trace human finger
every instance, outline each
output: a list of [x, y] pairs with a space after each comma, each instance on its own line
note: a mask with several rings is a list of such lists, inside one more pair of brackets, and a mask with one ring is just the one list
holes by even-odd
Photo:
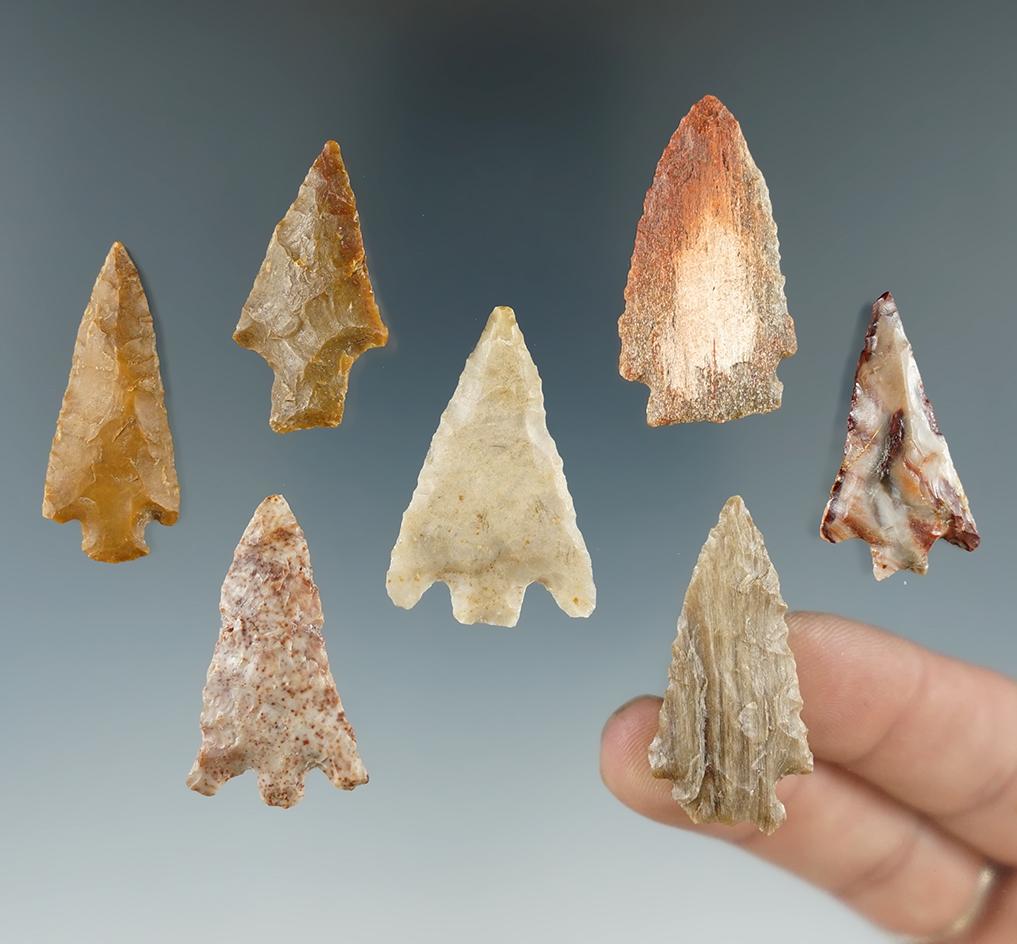
[[935, 819], [944, 829], [999, 862], [1017, 865], [1017, 740], [1010, 733], [1017, 728], [1017, 684], [999, 674], [931, 652], [915, 644], [872, 627], [827, 614], [796, 613], [789, 616], [789, 641], [796, 658], [810, 745], [815, 755], [857, 774], [895, 798]]
[[660, 698], [646, 697], [632, 701], [608, 720], [601, 742], [601, 772], [605, 783], [619, 800], [643, 815], [663, 823], [726, 839], [836, 895], [869, 919], [896, 933], [928, 936], [948, 927], [965, 911], [975, 893], [986, 860], [942, 832], [922, 816], [888, 798], [864, 782], [828, 764], [818, 763], [812, 776], [785, 778], [777, 791], [788, 812], [787, 822], [771, 836], [765, 836], [750, 824], [694, 826], [671, 796], [669, 783], [652, 777], [647, 757], [648, 746], [657, 729]]

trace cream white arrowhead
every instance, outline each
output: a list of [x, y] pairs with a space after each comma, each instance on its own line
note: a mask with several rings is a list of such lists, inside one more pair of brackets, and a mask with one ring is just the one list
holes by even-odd
[[563, 462], [547, 429], [541, 382], [511, 308], [495, 307], [438, 426], [401, 525], [387, 577], [388, 596], [399, 606], [410, 609], [436, 580], [449, 585], [454, 616], [459, 622], [515, 626], [526, 589], [531, 582], [544, 583], [562, 610], [572, 616], [589, 616], [596, 603], [590, 556], [576, 522], [576, 514], [563, 471]]

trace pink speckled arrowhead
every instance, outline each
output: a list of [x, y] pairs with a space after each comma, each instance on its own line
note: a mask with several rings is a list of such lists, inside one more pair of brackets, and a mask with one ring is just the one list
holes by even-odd
[[193, 790], [211, 797], [226, 781], [250, 768], [257, 770], [260, 793], [268, 805], [290, 807], [303, 797], [305, 773], [315, 766], [323, 770], [335, 786], [349, 790], [369, 780], [331, 673], [322, 633], [324, 620], [304, 534], [282, 495], [272, 495], [260, 503], [237, 548], [221, 593], [222, 628], [207, 676], [201, 720], [202, 746], [186, 783]]

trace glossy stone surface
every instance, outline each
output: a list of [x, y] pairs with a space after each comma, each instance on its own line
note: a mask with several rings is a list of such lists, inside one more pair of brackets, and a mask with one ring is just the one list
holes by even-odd
[[93, 559], [106, 562], [127, 561], [149, 553], [144, 530], [151, 520], [170, 526], [178, 520], [180, 496], [157, 352], [153, 321], [139, 273], [123, 245], [115, 241], [103, 263], [78, 330], [68, 384], [59, 414], [46, 473], [42, 514], [58, 522], [81, 520], [83, 551]]
[[902, 569], [926, 574], [930, 548], [940, 537], [971, 552], [981, 541], [967, 499], [925, 389], [893, 296], [888, 292], [876, 299], [856, 373], [843, 460], [822, 519], [821, 536], [832, 543], [859, 537], [871, 546], [874, 576], [880, 581]]
[[778, 578], [763, 541], [740, 496], [727, 501], [698, 558], [684, 601], [673, 648], [667, 689], [660, 713], [658, 733], [649, 747], [649, 761], [654, 776], [672, 780], [674, 797], [694, 823], [753, 821], [763, 833], [772, 833], [785, 820], [785, 811], [774, 790], [784, 775], [810, 773], [814, 764], [800, 713], [802, 708], [795, 661], [787, 642], [786, 605], [781, 596]]
[[544, 584], [562, 609], [571, 616], [588, 616], [595, 607], [595, 592], [590, 561], [564, 475], [562, 460], [547, 429], [541, 382], [511, 308], [495, 307], [436, 430], [393, 550], [387, 580], [388, 596], [399, 606], [410, 609], [436, 580], [448, 584], [455, 618], [460, 622], [515, 626], [527, 586], [534, 581]]
[[309, 170], [295, 200], [275, 230], [234, 334], [235, 342], [260, 354], [274, 371], [270, 425], [278, 434], [313, 427], [335, 427], [342, 421], [351, 366], [365, 350], [386, 345], [388, 334], [376, 303], [368, 271], [356, 203], [338, 144], [329, 140]]
[[358, 751], [354, 730], [348, 721], [331, 673], [322, 632], [324, 619], [304, 534], [282, 495], [271, 495], [260, 504], [240, 541], [222, 587], [220, 606], [222, 625], [205, 684], [201, 717], [202, 745], [186, 783], [193, 790], [211, 797], [223, 783], [249, 769], [257, 770], [260, 795], [269, 806], [291, 807], [303, 797], [305, 772], [317, 766], [336, 787], [349, 790], [369, 780]]
[[787, 309], [776, 228], [767, 187], [749, 152], [738, 122], [719, 100], [707, 95], [687, 113], [662, 154], [639, 221], [619, 326], [621, 342], [620, 373], [626, 380], [644, 382], [650, 389], [646, 419], [650, 426], [699, 421], [722, 422], [779, 408], [783, 389], [775, 373], [779, 362], [796, 351], [795, 327]]

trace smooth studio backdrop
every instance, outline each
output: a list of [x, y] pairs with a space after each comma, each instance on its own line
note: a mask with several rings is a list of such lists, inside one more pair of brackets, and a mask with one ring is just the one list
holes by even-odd
[[[866, 619], [940, 650], [1017, 675], [1013, 397], [1015, 237], [1014, 15], [1009, 4], [617, 3], [5, 3], [0, 4], [0, 492], [3, 496], [0, 708], [6, 725], [0, 809], [0, 937], [9, 942], [346, 941], [782, 941], [790, 921], [797, 941], [855, 944], [883, 939], [828, 897], [734, 849], [642, 821], [607, 795], [597, 773], [598, 733], [609, 712], [632, 694], [662, 691], [680, 602], [699, 548], [726, 498], [740, 492], [765, 535], [789, 604]], [[647, 429], [644, 388], [618, 378], [616, 327], [636, 222], [659, 154], [689, 105], [710, 91], [731, 107], [770, 186], [800, 351], [779, 369], [786, 388], [781, 411], [729, 424]], [[570, 620], [534, 585], [516, 630], [456, 625], [442, 585], [408, 613], [390, 605], [383, 585], [391, 547], [437, 420], [493, 305], [512, 305], [543, 378], [548, 414], [594, 563], [600, 605], [590, 620]], [[217, 594], [236, 542], [259, 500], [283, 491], [306, 532], [323, 601], [332, 667], [372, 778], [348, 795], [312, 771], [303, 803], [288, 812], [263, 807], [250, 773], [207, 800], [183, 785], [197, 747], [201, 687], [219, 627]], [[182, 491], [180, 523], [149, 528], [150, 557], [111, 567], [83, 557], [77, 523], [61, 527], [39, 516], [45, 465], [80, 316], [107, 248], [119, 238], [139, 264], [154, 313]], [[273, 229], [325, 139], [340, 140], [358, 198], [370, 267], [392, 341], [355, 364], [344, 425], [280, 437], [268, 430], [270, 369], [230, 336]], [[816, 530], [840, 456], [851, 376], [871, 300], [892, 289], [984, 538], [976, 554], [937, 545], [928, 578], [903, 573], [877, 586], [863, 544], [823, 545]]]

